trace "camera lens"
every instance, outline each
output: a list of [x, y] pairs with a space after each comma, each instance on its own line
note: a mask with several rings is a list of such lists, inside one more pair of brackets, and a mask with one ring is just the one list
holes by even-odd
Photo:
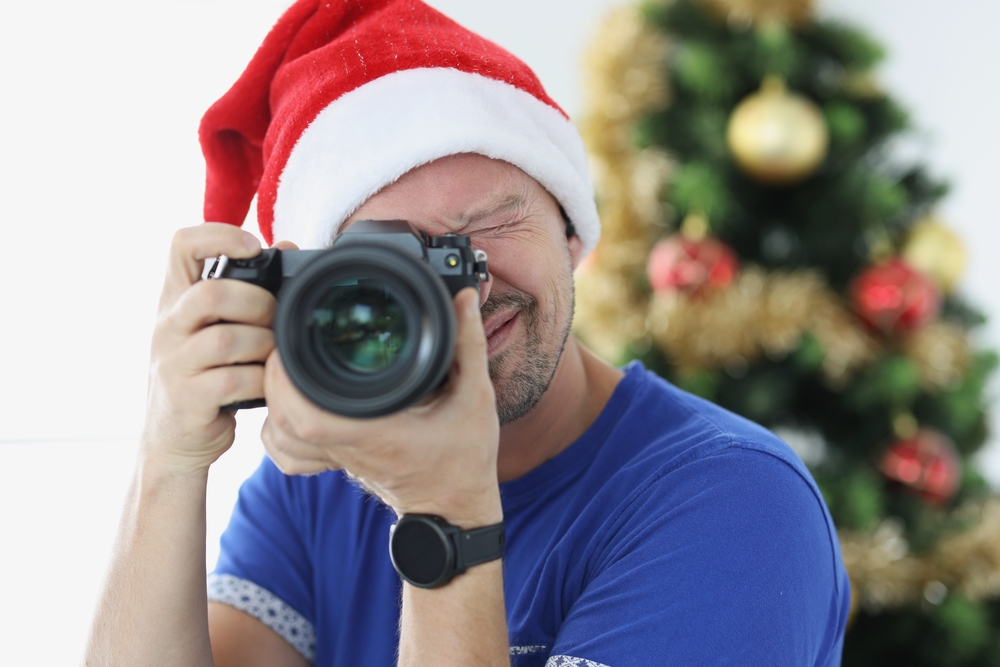
[[455, 340], [455, 318], [450, 296], [444, 282], [422, 259], [388, 244], [354, 242], [319, 252], [286, 281], [280, 293], [274, 327], [277, 346], [289, 377], [304, 396], [323, 409], [349, 417], [373, 417], [393, 413], [415, 403], [442, 383], [450, 366]]
[[409, 352], [408, 330], [406, 313], [390, 288], [375, 280], [361, 279], [337, 285], [321, 298], [312, 315], [311, 334], [319, 351], [328, 365], [340, 365], [359, 373], [374, 373], [384, 371]]

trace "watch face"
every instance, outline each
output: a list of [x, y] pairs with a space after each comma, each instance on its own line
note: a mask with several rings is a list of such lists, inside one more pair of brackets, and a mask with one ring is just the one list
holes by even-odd
[[441, 529], [431, 521], [420, 519], [414, 520], [402, 520], [395, 526], [390, 545], [390, 555], [396, 569], [408, 582], [421, 587], [433, 587], [445, 582], [451, 555], [447, 538]]

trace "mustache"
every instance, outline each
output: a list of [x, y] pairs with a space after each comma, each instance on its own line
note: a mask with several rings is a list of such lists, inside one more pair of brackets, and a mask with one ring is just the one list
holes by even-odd
[[524, 312], [532, 312], [537, 304], [536, 300], [532, 297], [526, 294], [515, 292], [510, 292], [501, 294], [491, 293], [481, 308], [481, 316], [484, 320], [496, 313], [505, 310], [513, 309]]

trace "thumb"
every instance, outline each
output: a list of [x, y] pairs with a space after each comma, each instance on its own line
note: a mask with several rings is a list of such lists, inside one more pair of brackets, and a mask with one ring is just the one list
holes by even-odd
[[482, 381], [482, 377], [489, 381], [486, 338], [479, 308], [479, 295], [474, 288], [465, 288], [458, 293], [454, 300], [457, 326], [455, 353], [455, 365], [457, 366], [458, 382], [463, 384], [469, 381]]

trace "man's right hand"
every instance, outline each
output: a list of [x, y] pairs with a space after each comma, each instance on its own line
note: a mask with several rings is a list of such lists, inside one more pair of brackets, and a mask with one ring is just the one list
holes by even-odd
[[[85, 658], [85, 665], [159, 665], [175, 667], [207, 667], [234, 663], [223, 658], [228, 654], [238, 660], [251, 653], [259, 665], [303, 665], [303, 658], [273, 631], [255, 619], [231, 618], [242, 613], [227, 607], [209, 624], [205, 572], [205, 509], [208, 468], [232, 444], [235, 434], [235, 415], [220, 410], [220, 406], [263, 396], [263, 362], [274, 347], [271, 325], [276, 303], [274, 297], [262, 288], [236, 280], [200, 280], [205, 260], [223, 254], [235, 258], [252, 258], [260, 252], [260, 244], [252, 235], [227, 224], [207, 224], [179, 231], [174, 238], [153, 337], [147, 412], [139, 461], [123, 514], [111, 565], [95, 618]], [[217, 662], [213, 662], [212, 636], [217, 640]]]
[[261, 287], [234, 280], [200, 280], [205, 260], [224, 254], [235, 259], [255, 257], [262, 250], [259, 241], [251, 234], [229, 224], [208, 223], [178, 231], [174, 236], [153, 337], [146, 420], [143, 433], [143, 455], [152, 461], [178, 471], [206, 469], [230, 447], [235, 437], [235, 415], [219, 407], [263, 396], [263, 363], [275, 345], [271, 328], [276, 302], [273, 296]]

